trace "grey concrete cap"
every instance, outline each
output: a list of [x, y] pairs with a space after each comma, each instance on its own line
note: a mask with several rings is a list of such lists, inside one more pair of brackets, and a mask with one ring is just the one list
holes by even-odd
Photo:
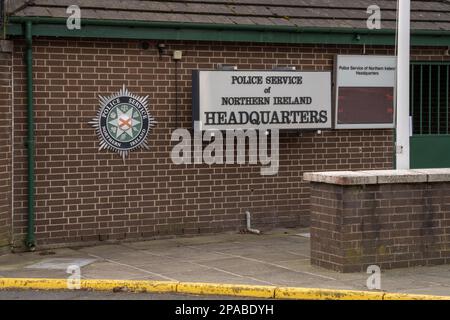
[[426, 169], [404, 170], [375, 170], [353, 171], [338, 171], [305, 173], [303, 178], [306, 181], [342, 185], [353, 185], [376, 184], [414, 183], [437, 182], [441, 182], [450, 181], [450, 168], [448, 169]]
[[423, 173], [412, 171], [414, 170], [371, 170], [367, 171], [362, 171], [360, 172], [376, 175], [378, 184], [402, 183], [416, 183], [427, 182], [427, 175]]
[[445, 182], [450, 181], [450, 168], [439, 168], [437, 169], [418, 169], [412, 170], [412, 171], [420, 173], [425, 174], [428, 176], [428, 182]]
[[318, 182], [331, 184], [344, 185], [349, 185], [372, 184], [377, 184], [377, 177], [371, 174], [363, 173], [356, 171], [335, 171], [333, 172], [305, 173], [303, 177], [304, 181]]

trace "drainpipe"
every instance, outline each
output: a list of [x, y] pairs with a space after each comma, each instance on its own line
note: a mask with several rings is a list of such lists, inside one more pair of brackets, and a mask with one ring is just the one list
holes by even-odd
[[251, 226], [251, 215], [249, 211], [244, 212], [246, 213], [247, 230], [249, 232], [255, 234], [259, 234], [261, 233], [260, 230], [256, 229], [253, 229]]
[[33, 62], [32, 39], [32, 21], [25, 21], [25, 28], [26, 52], [26, 61], [27, 107], [27, 124], [28, 126], [27, 141], [28, 171], [28, 219], [26, 243], [27, 248], [31, 251], [35, 251], [35, 186], [34, 173], [35, 169], [34, 140], [34, 127], [33, 85]]

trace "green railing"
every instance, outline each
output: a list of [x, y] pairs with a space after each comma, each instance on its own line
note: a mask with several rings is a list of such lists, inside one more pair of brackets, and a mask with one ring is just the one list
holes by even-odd
[[450, 134], [449, 103], [450, 97], [449, 90], [450, 66], [450, 62], [413, 62], [411, 65], [411, 75], [410, 88], [411, 98], [410, 113], [413, 119], [413, 135], [445, 135]]
[[428, 62], [414, 62], [411, 64], [410, 99], [410, 113], [412, 117], [412, 129], [413, 135], [410, 140], [411, 155], [411, 168], [437, 168], [450, 167], [450, 111], [449, 107], [450, 95], [450, 61], [446, 62]]

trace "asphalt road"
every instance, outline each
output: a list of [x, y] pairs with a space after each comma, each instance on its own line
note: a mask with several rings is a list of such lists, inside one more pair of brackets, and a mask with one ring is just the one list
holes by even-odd
[[236, 297], [218, 296], [198, 296], [192, 295], [170, 294], [137, 293], [133, 293], [119, 292], [115, 293], [111, 292], [93, 292], [80, 290], [62, 291], [49, 291], [27, 290], [0, 290], [0, 300], [214, 300], [219, 300], [236, 299]]

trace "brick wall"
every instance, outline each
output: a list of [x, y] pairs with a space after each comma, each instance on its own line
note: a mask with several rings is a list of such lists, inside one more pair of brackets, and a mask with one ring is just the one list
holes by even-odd
[[311, 192], [311, 263], [326, 268], [342, 272], [354, 272], [365, 271], [368, 266], [374, 264], [386, 269], [450, 263], [450, 182], [436, 183], [353, 185], [349, 186], [318, 183], [312, 183]]
[[0, 113], [1, 117], [0, 128], [0, 252], [4, 251], [10, 246], [11, 218], [11, 182], [12, 175], [11, 171], [12, 149], [12, 140], [11, 136], [12, 130], [12, 88], [11, 84], [12, 68], [12, 57], [11, 55], [12, 43], [0, 40]]
[[[219, 63], [234, 64], [240, 69], [271, 69], [276, 65], [294, 65], [299, 70], [332, 70], [334, 54], [360, 54], [363, 48], [354, 46], [290, 45], [262, 45], [239, 43], [165, 42], [168, 55], [160, 56], [153, 43], [149, 50], [141, 50], [139, 41], [79, 40], [62, 40], [39, 39], [34, 42], [34, 62], [36, 133], [36, 233], [38, 245], [92, 241], [149, 238], [165, 235], [211, 233], [242, 228], [245, 224], [245, 209], [253, 212], [255, 227], [264, 228], [309, 225], [309, 187], [301, 179], [304, 171], [347, 169], [391, 168], [392, 163], [392, 130], [355, 130], [323, 131], [321, 135], [313, 131], [282, 133], [280, 139], [280, 170], [278, 176], [260, 177], [259, 166], [251, 165], [191, 165], [177, 166], [172, 163], [169, 156], [172, 146], [170, 136], [175, 124], [175, 65], [170, 56], [173, 50], [183, 50], [183, 57], [179, 71], [179, 106], [181, 127], [191, 128], [191, 70], [196, 69], [210, 69]], [[151, 151], [134, 151], [124, 164], [117, 154], [98, 150], [98, 142], [94, 130], [88, 123], [95, 115], [99, 106], [98, 94], [106, 95], [117, 91], [124, 84], [135, 94], [150, 96], [149, 109], [159, 123], [149, 138]], [[18, 39], [14, 64], [15, 88], [15, 194], [14, 198], [15, 214], [14, 229], [16, 244], [20, 244], [26, 232], [26, 150], [23, 145], [26, 137], [24, 46]], [[416, 56], [428, 59], [442, 59], [441, 53], [432, 49], [414, 52]], [[366, 47], [367, 54], [391, 54], [393, 50], [383, 47]]]

